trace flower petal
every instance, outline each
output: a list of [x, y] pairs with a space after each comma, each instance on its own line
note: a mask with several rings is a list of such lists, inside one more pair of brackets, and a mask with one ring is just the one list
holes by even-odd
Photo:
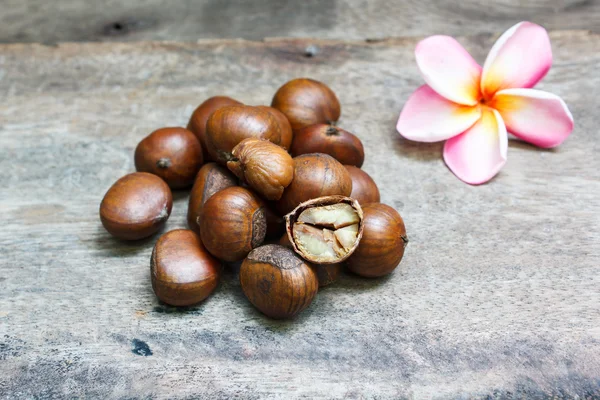
[[445, 140], [463, 132], [471, 126], [480, 118], [481, 114], [479, 107], [465, 106], [454, 103], [442, 97], [427, 85], [423, 85], [414, 92], [406, 103], [400, 115], [397, 125], [398, 132], [407, 139], [422, 142], [433, 142]]
[[481, 68], [465, 49], [453, 38], [448, 36], [430, 36], [417, 44], [415, 52], [417, 64], [427, 84], [439, 94], [447, 99], [463, 105], [476, 105], [480, 96], [479, 86], [481, 74]]
[[496, 175], [505, 163], [507, 156], [507, 132], [501, 117], [497, 111], [487, 108], [482, 111], [482, 118], [467, 131], [448, 140], [444, 147], [444, 160], [448, 167], [458, 178], [467, 183], [474, 185], [484, 183]]
[[549, 148], [561, 144], [573, 130], [574, 124], [573, 117], [564, 101], [556, 95], [547, 92], [531, 89], [508, 89], [497, 92], [489, 105], [499, 111], [504, 121], [508, 131], [523, 140], [543, 148]]
[[484, 64], [481, 82], [481, 91], [485, 99], [489, 99], [499, 90], [511, 88], [531, 88], [544, 77], [550, 68], [552, 61], [552, 54], [550, 40], [546, 31], [543, 27], [529, 22], [521, 22], [506, 31], [496, 42], [492, 48]]

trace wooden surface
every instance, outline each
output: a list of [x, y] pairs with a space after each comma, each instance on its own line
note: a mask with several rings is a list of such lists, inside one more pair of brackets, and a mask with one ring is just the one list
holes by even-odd
[[358, 40], [427, 35], [441, 33], [456, 35], [471, 35], [501, 32], [521, 20], [531, 20], [552, 29], [587, 29], [600, 32], [600, 0], [370, 0], [134, 0], [115, 0], [97, 1], [75, 0], [46, 1], [42, 0], [1, 0], [0, 5], [0, 43], [19, 42], [55, 43], [69, 41], [107, 41], [172, 40], [195, 41], [199, 39], [228, 38], [262, 39], [271, 37], [314, 37], [327, 39]]
[[[42, 45], [18, 44], [0, 46], [0, 255], [0, 398], [159, 398], [172, 397], [235, 398], [531, 398], [600, 396], [600, 161], [598, 95], [600, 84], [600, 35], [584, 31], [551, 32], [556, 62], [540, 88], [559, 94], [569, 104], [577, 124], [573, 135], [557, 150], [542, 150], [511, 140], [507, 167], [489, 184], [474, 188], [458, 181], [443, 165], [440, 144], [414, 144], [398, 138], [395, 121], [406, 98], [422, 82], [412, 57], [416, 39], [395, 39], [375, 43], [295, 40], [256, 42], [222, 40], [186, 44], [150, 42]], [[133, 170], [133, 149], [139, 140], [157, 127], [185, 124], [194, 107], [210, 95], [225, 94], [250, 104], [267, 104], [279, 84], [302, 75], [325, 81], [337, 92], [342, 104], [341, 126], [359, 135], [366, 147], [365, 168], [380, 185], [382, 201], [397, 208], [405, 219], [410, 242], [400, 268], [387, 279], [367, 280], [345, 275], [336, 285], [323, 289], [309, 309], [293, 322], [270, 321], [250, 306], [242, 294], [235, 272], [228, 272], [213, 298], [184, 312], [158, 303], [150, 286], [149, 259], [156, 237], [134, 244], [115, 241], [101, 227], [97, 209], [104, 192], [117, 178]], [[481, 62], [497, 36], [479, 35], [459, 39]], [[186, 226], [187, 193], [178, 191], [168, 230]], [[310, 44], [317, 51], [309, 58], [304, 53]]]

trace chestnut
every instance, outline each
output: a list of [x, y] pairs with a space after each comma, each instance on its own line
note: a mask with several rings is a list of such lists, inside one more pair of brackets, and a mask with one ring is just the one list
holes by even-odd
[[364, 228], [362, 238], [358, 247], [348, 259], [347, 264], [349, 270], [363, 277], [380, 277], [391, 273], [399, 264], [403, 256], [408, 240], [403, 220], [399, 213], [391, 207], [380, 203], [370, 203], [363, 207], [364, 218], [363, 222]]
[[352, 190], [352, 181], [350, 175], [343, 165], [332, 157], [325, 154], [316, 153], [303, 155], [294, 158], [294, 178], [291, 183], [284, 191], [283, 195], [276, 203], [278, 211], [283, 215], [288, 213], [298, 206], [302, 202], [315, 198], [331, 195], [336, 195], [349, 196]]
[[266, 111], [272, 115], [276, 120], [279, 125], [281, 131], [281, 135], [280, 146], [285, 149], [289, 150], [291, 146], [293, 138], [293, 133], [290, 122], [284, 114], [278, 110], [272, 107], [266, 106], [255, 106], [258, 108]]
[[201, 209], [198, 219], [201, 239], [209, 252], [216, 257], [225, 261], [240, 261], [253, 249], [261, 245], [264, 240], [266, 232], [266, 213], [264, 203], [260, 200], [250, 190], [237, 186], [226, 188], [216, 193], [207, 200]]
[[175, 306], [189, 306], [200, 302], [207, 298], [215, 289], [219, 281], [221, 265], [219, 261], [209, 254], [203, 245], [198, 235], [190, 230], [181, 229], [171, 231], [161, 236], [156, 243], [153, 250], [150, 263], [152, 287], [157, 297], [165, 303]]
[[100, 205], [100, 218], [104, 227], [109, 233], [118, 238], [128, 240], [138, 240], [152, 235], [163, 227], [171, 213], [173, 201], [171, 191], [166, 183], [156, 175], [141, 172], [137, 172], [122, 177], [109, 188]]
[[197, 220], [201, 209], [205, 202], [215, 193], [225, 188], [237, 185], [237, 180], [235, 176], [225, 168], [213, 162], [204, 165], [199, 171], [197, 175], [189, 197], [187, 219], [188, 225], [193, 231], [198, 232], [199, 228]]
[[334, 92], [326, 85], [318, 81], [306, 78], [298, 78], [288, 82], [278, 89], [273, 98], [271, 106], [279, 110], [286, 116], [290, 123], [294, 132], [307, 126], [319, 123], [325, 123], [330, 124], [334, 123], [339, 119], [341, 112], [340, 104]]
[[307, 261], [317, 264], [332, 264], [339, 263], [349, 258], [358, 246], [362, 236], [363, 228], [363, 215], [362, 210], [358, 202], [352, 198], [341, 196], [327, 196], [310, 200], [301, 204], [289, 214], [285, 216], [287, 233], [294, 250]]
[[227, 106], [242, 105], [242, 103], [236, 100], [226, 96], [215, 96], [206, 100], [195, 109], [191, 116], [187, 126], [187, 129], [193, 132], [201, 143], [204, 161], [213, 161], [210, 156], [207, 150], [205, 134], [206, 136], [206, 124], [208, 119], [213, 112], [220, 108]]
[[341, 163], [361, 167], [364, 161], [364, 150], [363, 145], [359, 138], [353, 134], [336, 126], [324, 124], [314, 124], [296, 131], [290, 152], [294, 157], [302, 154], [315, 153], [322, 153], [329, 154]]
[[261, 108], [249, 106], [231, 106], [218, 109], [210, 116], [207, 123], [206, 132], [207, 149], [212, 159], [222, 164], [224, 164], [232, 158], [231, 153], [234, 147], [243, 140], [249, 138], [256, 138], [265, 139], [270, 141], [277, 145], [281, 145], [282, 135], [280, 126], [276, 119], [268, 112]]
[[244, 140], [234, 147], [232, 151], [233, 158], [227, 162], [227, 167], [239, 178], [248, 184], [253, 189], [264, 198], [268, 200], [277, 200], [281, 198], [284, 190], [291, 182], [293, 178], [294, 166], [292, 157], [282, 148], [268, 141], [254, 138], [249, 138]]
[[242, 290], [250, 302], [260, 311], [271, 318], [280, 319], [293, 317], [310, 305], [318, 290], [318, 278], [313, 268], [288, 248], [278, 245], [264, 245], [251, 251], [241, 265], [239, 276]]
[[135, 166], [137, 171], [152, 173], [162, 178], [173, 189], [185, 188], [191, 186], [197, 173], [203, 162], [202, 149], [201, 144], [192, 132], [186, 129], [174, 127], [158, 129], [142, 140], [135, 149]]
[[369, 174], [357, 167], [349, 165], [345, 165], [345, 167], [350, 174], [352, 181], [352, 190], [350, 197], [355, 199], [362, 205], [369, 203], [376, 203], [380, 202], [380, 193], [376, 184]]

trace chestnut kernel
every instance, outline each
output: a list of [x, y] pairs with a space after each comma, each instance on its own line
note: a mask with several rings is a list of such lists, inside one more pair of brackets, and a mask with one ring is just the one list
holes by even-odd
[[251, 250], [261, 245], [266, 235], [266, 213], [264, 203], [249, 190], [238, 186], [226, 188], [216, 193], [207, 200], [201, 210], [198, 218], [201, 238], [208, 251], [217, 258], [226, 261], [238, 261], [246, 257]]
[[199, 171], [191, 191], [189, 200], [187, 218], [188, 226], [194, 231], [199, 233], [199, 228], [197, 220], [204, 203], [215, 193], [228, 187], [237, 186], [237, 180], [235, 176], [225, 168], [213, 162], [204, 165]]
[[294, 166], [292, 157], [282, 148], [266, 140], [250, 138], [244, 140], [234, 147], [232, 151], [233, 159], [227, 162], [227, 167], [239, 178], [248, 183], [250, 187], [267, 200], [277, 200], [281, 198], [284, 190], [291, 182], [293, 178]]
[[304, 202], [286, 216], [286, 229], [290, 241], [295, 251], [308, 261], [317, 264], [333, 264], [342, 262], [350, 256], [358, 246], [362, 236], [363, 226], [363, 214], [359, 203], [352, 198], [340, 196], [327, 196]]
[[355, 199], [363, 206], [369, 203], [376, 203], [380, 202], [380, 192], [374, 180], [364, 171], [354, 166], [349, 165], [345, 165], [345, 167], [350, 174], [352, 181], [352, 190], [350, 197]]
[[185, 188], [191, 186], [197, 173], [203, 162], [202, 149], [201, 144], [192, 132], [183, 128], [174, 127], [158, 129], [142, 140], [135, 149], [135, 166], [137, 171], [152, 173], [162, 178], [173, 189]]
[[100, 218], [105, 229], [112, 235], [118, 238], [128, 240], [138, 240], [152, 235], [163, 227], [170, 215], [173, 201], [171, 191], [166, 183], [156, 175], [141, 172], [137, 172], [122, 177], [109, 188], [100, 205]]
[[251, 303], [260, 311], [271, 318], [280, 319], [293, 317], [310, 305], [318, 290], [318, 278], [312, 267], [288, 248], [278, 245], [265, 245], [251, 251], [243, 262], [240, 269], [240, 281], [243, 292]]
[[156, 295], [161, 301], [174, 306], [189, 306], [200, 302], [207, 298], [216, 288], [219, 280], [221, 266], [219, 261], [209, 254], [203, 245], [198, 235], [190, 230], [179, 229], [168, 232], [160, 237], [154, 247], [150, 262], [152, 287]]
[[349, 196], [352, 190], [352, 181], [350, 175], [343, 165], [332, 157], [325, 154], [316, 153], [303, 155], [294, 158], [294, 178], [291, 183], [285, 190], [280, 200], [276, 203], [278, 211], [282, 214], [287, 214], [295, 208], [301, 203], [315, 198], [332, 195]]
[[257, 108], [262, 109], [266, 111], [272, 115], [276, 120], [279, 125], [281, 131], [281, 135], [280, 146], [288, 151], [290, 149], [293, 139], [293, 133], [290, 122], [284, 114], [275, 108], [267, 106], [256, 106]]
[[334, 123], [339, 119], [341, 112], [340, 104], [334, 92], [326, 85], [318, 81], [306, 78], [298, 78], [288, 82], [278, 89], [274, 96], [271, 106], [279, 110], [286, 116], [290, 123], [294, 132], [307, 126], [319, 123], [325, 123], [330, 124]]
[[227, 96], [215, 96], [208, 99], [198, 106], [192, 114], [188, 123], [187, 129], [193, 132], [201, 143], [204, 161], [213, 161], [210, 156], [207, 150], [206, 139], [206, 124], [210, 115], [218, 109], [227, 106], [242, 105], [242, 103]]
[[363, 145], [359, 138], [353, 134], [336, 126], [324, 124], [315, 124], [296, 131], [290, 152], [294, 157], [302, 154], [315, 153], [320, 153], [329, 154], [341, 163], [361, 167], [364, 161], [364, 150]]
[[399, 264], [402, 259], [408, 240], [403, 220], [399, 213], [391, 207], [380, 203], [370, 203], [363, 207], [364, 218], [363, 222], [364, 228], [362, 238], [358, 247], [348, 259], [347, 264], [349, 270], [363, 277], [380, 277], [391, 273]]
[[235, 146], [245, 139], [250, 138], [266, 139], [277, 145], [281, 145], [282, 135], [280, 126], [276, 119], [268, 112], [261, 108], [249, 106], [231, 106], [218, 109], [210, 116], [207, 123], [206, 132], [207, 149], [212, 158], [219, 163], [224, 164], [232, 158], [231, 152]]

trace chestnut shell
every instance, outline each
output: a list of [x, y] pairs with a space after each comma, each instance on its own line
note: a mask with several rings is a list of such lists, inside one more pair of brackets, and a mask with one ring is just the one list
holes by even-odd
[[296, 131], [290, 152], [294, 157], [302, 154], [315, 153], [321, 153], [328, 154], [343, 164], [353, 165], [357, 167], [361, 167], [364, 161], [364, 148], [362, 143], [358, 137], [351, 133], [336, 126], [324, 124], [315, 124]]
[[266, 111], [272, 115], [276, 120], [280, 127], [281, 135], [280, 146], [288, 151], [290, 149], [293, 139], [293, 133], [291, 125], [289, 121], [285, 115], [280, 111], [275, 108], [268, 106], [264, 106], [255, 106], [258, 108]]
[[370, 175], [361, 169], [351, 165], [345, 165], [344, 166], [350, 174], [352, 181], [352, 190], [350, 197], [354, 198], [362, 205], [370, 203], [380, 203], [380, 192], [375, 182]]

